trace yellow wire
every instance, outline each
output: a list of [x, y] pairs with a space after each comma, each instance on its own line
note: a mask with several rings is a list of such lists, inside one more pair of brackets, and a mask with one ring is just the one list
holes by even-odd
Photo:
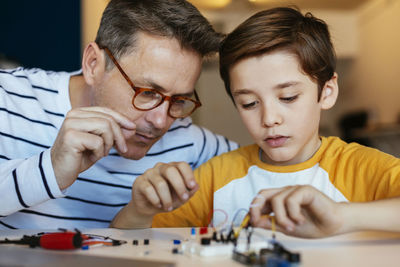
[[272, 236], [274, 240], [275, 238], [276, 227], [275, 216], [270, 216], [266, 215], [271, 219], [271, 224]]
[[[238, 230], [238, 231], [235, 232], [234, 237], [237, 239], [241, 231], [248, 223], [250, 219], [250, 215], [248, 213], [243, 220]], [[271, 225], [272, 235], [275, 240], [276, 225], [275, 218], [275, 216], [267, 215], [262, 215], [262, 217], [266, 217], [270, 219], [271, 219]]]
[[241, 229], [247, 225], [250, 219], [250, 215], [248, 213], [243, 220], [240, 226], [240, 230]]
[[243, 227], [245, 227], [248, 223], [250, 219], [250, 215], [248, 214], [247, 214], [240, 225], [238, 230], [234, 233], [234, 237], [237, 239]]

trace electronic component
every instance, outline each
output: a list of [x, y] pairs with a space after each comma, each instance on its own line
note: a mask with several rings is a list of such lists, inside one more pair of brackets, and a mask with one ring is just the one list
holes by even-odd
[[257, 253], [253, 251], [240, 252], [236, 250], [233, 251], [232, 258], [237, 261], [243, 264], [257, 266], [284, 266], [291, 267], [298, 266], [300, 262], [300, 254], [291, 252], [285, 248], [277, 242], [273, 242], [271, 248], [263, 248]]
[[136, 246], [138, 245], [138, 240], [133, 240], [133, 245], [137, 245]]
[[217, 233], [215, 230], [212, 235], [212, 240], [218, 242], [219, 242], [219, 239], [217, 237]]
[[0, 240], [0, 244], [11, 244], [28, 245], [33, 248], [36, 247], [40, 247], [45, 249], [58, 250], [67, 250], [81, 248], [87, 248], [92, 245], [98, 244], [114, 246], [120, 245], [126, 243], [126, 241], [112, 239], [108, 237], [106, 237], [95, 235], [91, 235], [83, 234], [77, 230], [74, 232], [65, 230], [62, 232], [40, 233], [40, 234], [30, 236], [24, 235], [21, 239], [17, 240], [10, 240], [6, 238], [5, 240]]
[[199, 234], [202, 235], [209, 233], [208, 232], [208, 227], [201, 227], [199, 231]]
[[192, 227], [191, 230], [191, 239], [194, 240], [196, 239], [196, 228]]
[[149, 239], [144, 239], [144, 245], [149, 245], [150, 242]]
[[205, 238], [201, 238], [201, 245], [210, 245], [211, 243], [211, 238], [207, 238], [203, 237]]
[[[203, 245], [199, 243], [187, 242], [182, 243], [182, 251], [187, 254], [195, 254], [203, 257], [216, 256], [230, 256], [232, 253], [235, 247], [233, 243], [224, 243], [212, 241], [207, 245]], [[257, 251], [258, 251], [262, 248], [268, 247], [270, 245], [264, 241], [259, 241], [257, 242], [251, 242], [251, 249]], [[247, 247], [247, 243], [242, 242], [236, 246], [239, 251], [245, 251]]]
[[[244, 209], [240, 209], [235, 215], [230, 227], [223, 226], [228, 218], [227, 214], [225, 220], [221, 227], [214, 227], [212, 221], [210, 224], [213, 230], [212, 233], [208, 234], [208, 228], [202, 227], [198, 230], [202, 238], [197, 238], [195, 228], [191, 228], [191, 235], [189, 239], [182, 243], [179, 250], [176, 246], [171, 252], [175, 254], [182, 252], [190, 255], [195, 254], [202, 257], [219, 256], [231, 256], [234, 260], [244, 264], [252, 266], [285, 267], [285, 266], [292, 267], [299, 266], [300, 260], [300, 254], [291, 252], [282, 246], [276, 239], [276, 224], [274, 214], [262, 215], [269, 218], [271, 222], [272, 238], [266, 240], [265, 234], [261, 234], [250, 225], [250, 215], [248, 211]], [[240, 211], [245, 211], [246, 213], [240, 223], [236, 223], [236, 228], [234, 223]], [[217, 210], [213, 210], [209, 217], [211, 220], [212, 213]], [[256, 240], [252, 237], [255, 235], [258, 236]], [[218, 210], [225, 214], [227, 213], [222, 210]]]
[[[190, 239], [182, 243], [181, 250], [184, 254], [194, 255], [193, 254], [203, 257], [220, 257], [231, 256], [234, 260], [246, 265], [255, 266], [278, 266], [282, 267], [286, 266], [291, 267], [298, 266], [300, 262], [300, 254], [291, 252], [282, 246], [275, 238], [275, 232], [274, 230], [272, 239], [266, 239], [264, 234], [258, 230], [246, 225], [244, 229], [243, 225], [235, 231], [232, 227], [228, 234], [225, 229], [215, 230], [207, 236], [203, 235], [200, 240], [194, 239]], [[275, 223], [273, 218], [273, 224]]]
[[173, 241], [174, 248], [173, 246], [172, 253], [175, 254], [180, 254], [181, 252], [180, 250], [181, 240], [175, 239]]
[[79, 232], [64, 232], [58, 233], [45, 233], [41, 235], [31, 235], [33, 236], [24, 235], [21, 239], [17, 240], [12, 240], [6, 239], [0, 241], [1, 244], [13, 244], [28, 245], [33, 248], [36, 247], [41, 247], [47, 249], [61, 250], [65, 250], [74, 249], [82, 247], [83, 240], [87, 239], [87, 237]]

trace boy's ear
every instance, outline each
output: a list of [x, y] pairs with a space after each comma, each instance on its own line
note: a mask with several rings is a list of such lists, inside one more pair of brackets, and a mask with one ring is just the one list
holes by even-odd
[[338, 95], [339, 90], [337, 82], [338, 76], [335, 72], [331, 79], [326, 82], [322, 91], [320, 99], [321, 108], [325, 110], [329, 109], [335, 105]]
[[87, 84], [92, 86], [97, 83], [101, 79], [105, 72], [105, 57], [103, 51], [95, 42], [90, 42], [86, 47], [83, 53], [82, 64], [82, 72], [84, 77]]

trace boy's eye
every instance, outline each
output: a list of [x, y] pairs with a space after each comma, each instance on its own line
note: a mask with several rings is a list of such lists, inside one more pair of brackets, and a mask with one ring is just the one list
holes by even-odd
[[258, 102], [256, 101], [253, 102], [245, 104], [242, 104], [242, 108], [247, 109], [254, 107]]
[[292, 102], [298, 98], [298, 95], [294, 95], [296, 96], [288, 97], [281, 97], [280, 100], [284, 102], [288, 103]]

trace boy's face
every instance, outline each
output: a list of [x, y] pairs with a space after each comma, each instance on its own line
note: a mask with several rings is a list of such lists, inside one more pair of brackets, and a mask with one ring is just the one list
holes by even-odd
[[318, 101], [318, 87], [316, 83], [303, 73], [296, 56], [284, 51], [278, 51], [257, 57], [252, 57], [239, 61], [230, 69], [231, 87], [233, 97], [240, 115], [243, 121], [254, 140], [262, 150], [262, 160], [267, 163], [275, 165], [289, 165], [303, 162], [310, 158], [316, 152], [320, 145], [318, 130], [319, 126], [321, 109], [327, 109], [334, 105], [337, 95], [336, 74], [324, 87], [320, 101]]

